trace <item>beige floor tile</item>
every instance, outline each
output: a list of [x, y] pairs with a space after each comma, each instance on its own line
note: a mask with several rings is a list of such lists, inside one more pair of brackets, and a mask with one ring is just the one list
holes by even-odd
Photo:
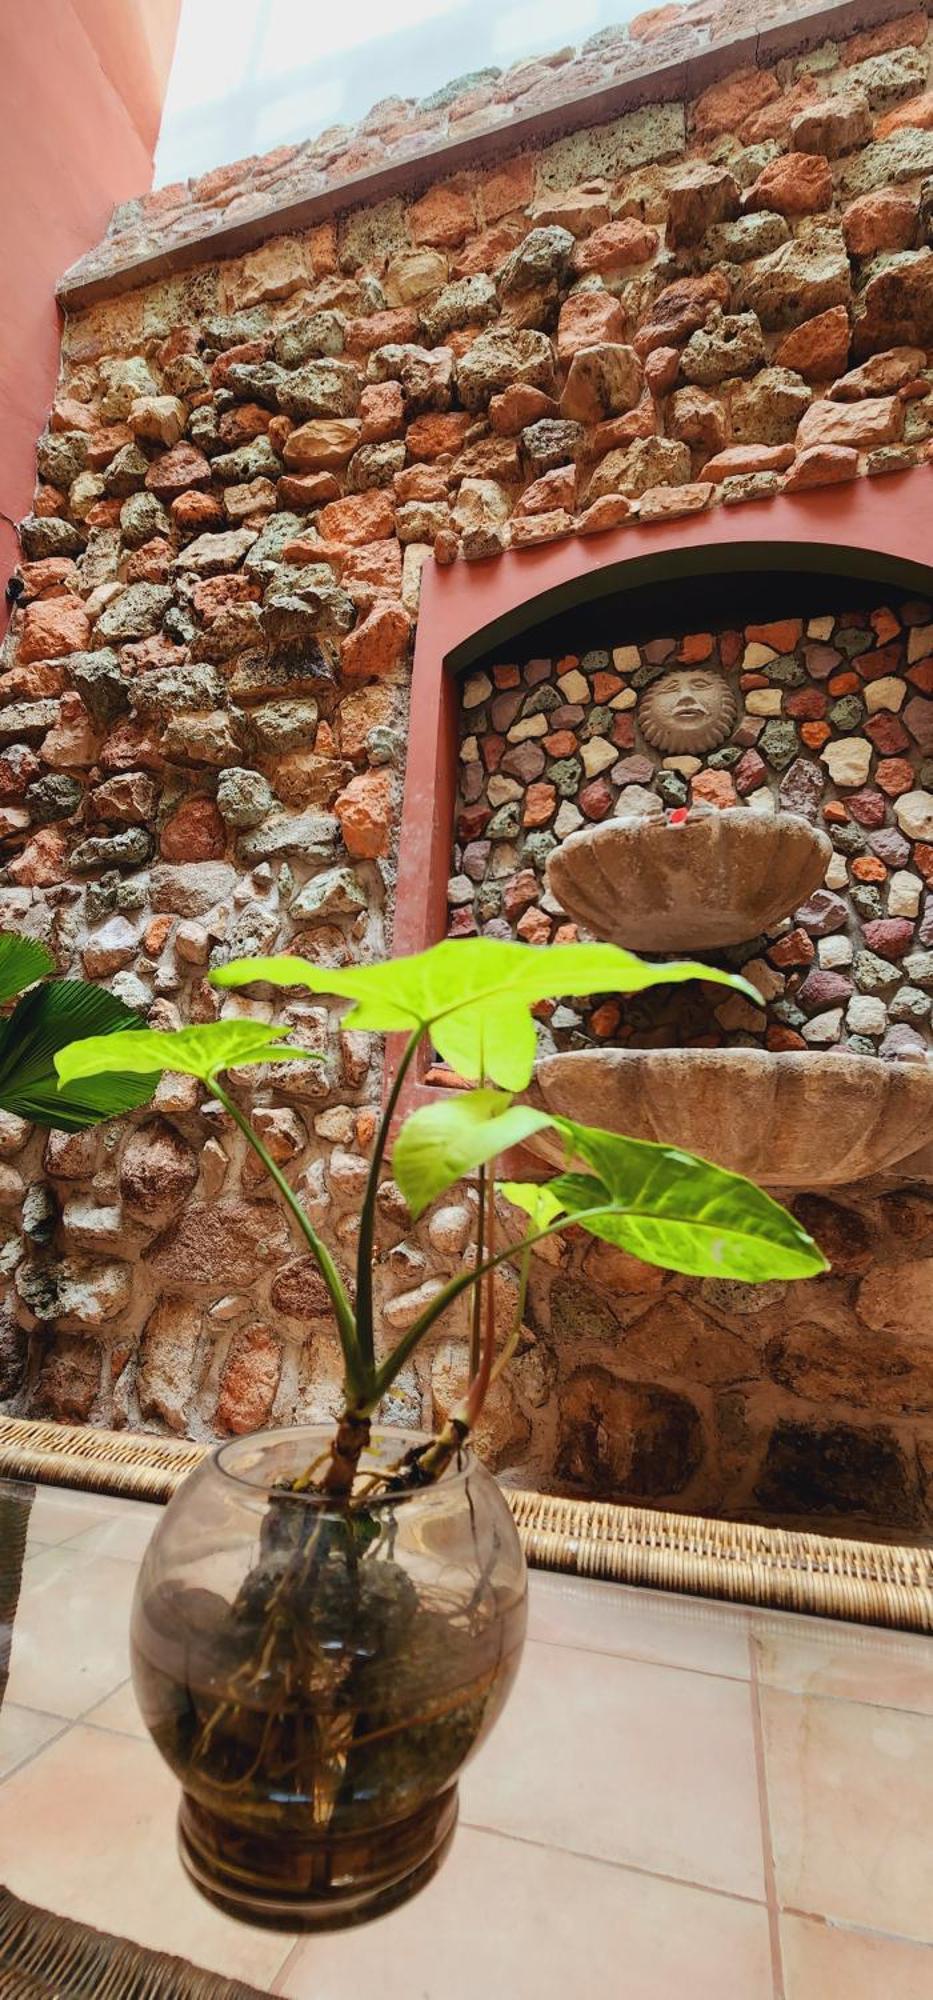
[[113, 1518], [94, 1522], [69, 1539], [67, 1546], [80, 1552], [98, 1554], [139, 1564], [144, 1556], [155, 1528], [164, 1515], [164, 1507], [146, 1503], [130, 1503], [132, 1512], [122, 1511]]
[[131, 1680], [127, 1682], [84, 1714], [82, 1721], [95, 1727], [103, 1728], [143, 1740], [148, 1740], [148, 1733], [140, 1715]]
[[128, 1562], [84, 1555], [60, 1546], [43, 1553], [25, 1567], [14, 1629], [8, 1693], [11, 1700], [44, 1712], [74, 1718], [126, 1681], [129, 1673], [128, 1626], [136, 1570]]
[[757, 1781], [749, 1688], [740, 1682], [532, 1641], [527, 1647], [515, 1693], [492, 1737], [463, 1779], [461, 1812], [467, 1822], [739, 1894], [757, 1897], [764, 1895]]
[[0, 1780], [32, 1757], [67, 1726], [61, 1717], [46, 1715], [4, 1700], [0, 1715]]
[[781, 1930], [786, 2000], [930, 2000], [933, 1993], [933, 1947], [842, 1929], [818, 1920], [790, 1917], [782, 1919]]
[[864, 1927], [933, 1943], [933, 1897], [931, 1891], [930, 1826], [933, 1791], [933, 1718], [839, 1700], [826, 1700], [762, 1689], [761, 1698], [770, 1818], [779, 1900], [794, 1911], [821, 1915]]
[[176, 1853], [175, 1822], [178, 1793], [175, 1780], [150, 1745], [77, 1724], [0, 1787], [0, 1842], [6, 1883], [18, 1896], [152, 1947], [180, 1954], [205, 1968], [268, 1986], [295, 1940], [240, 1925], [214, 1911], [187, 1882]]
[[534, 1572], [529, 1579], [529, 1638], [744, 1679], [749, 1677], [748, 1618], [743, 1610], [684, 1596], [642, 1590], [554, 1573]]
[[592, 1993], [611, 2000], [771, 2000], [772, 1988], [765, 1908], [461, 1826], [448, 1859], [434, 1881], [407, 1906], [364, 1930], [302, 1941], [273, 1989], [291, 2000], [348, 2000], [348, 1996], [377, 1996], [379, 2000], [561, 2000]]
[[29, 1514], [29, 1545], [35, 1539], [47, 1546], [59, 1545], [92, 1526], [118, 1518], [124, 1510], [134, 1508], [136, 1503], [97, 1494], [74, 1491], [47, 1486], [36, 1491]]
[[778, 1615], [752, 1614], [752, 1640], [760, 1683], [794, 1693], [843, 1698], [885, 1707], [904, 1708], [933, 1716], [933, 1646], [928, 1638], [839, 1622], [811, 1620]]

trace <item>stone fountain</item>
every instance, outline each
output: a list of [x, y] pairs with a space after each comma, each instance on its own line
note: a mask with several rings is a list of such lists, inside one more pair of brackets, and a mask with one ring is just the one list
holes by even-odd
[[[911, 1173], [933, 1135], [933, 1067], [927, 1062], [892, 1061], [846, 1052], [687, 1047], [667, 1049], [590, 1048], [549, 1056], [538, 1062], [532, 1094], [545, 1109], [640, 1138], [674, 1144], [774, 1188], [841, 1186], [903, 1163]], [[822, 881], [832, 849], [827, 836], [798, 814], [741, 808], [665, 813], [658, 800], [646, 812], [601, 822], [573, 833], [550, 855], [547, 887], [565, 912], [595, 936], [641, 952], [675, 954], [712, 951], [758, 937], [797, 910]], [[735, 723], [735, 697], [720, 676], [696, 669], [667, 675], [641, 704], [641, 730], [652, 747], [687, 758], [724, 739]], [[559, 1142], [545, 1132], [533, 1144], [551, 1162], [563, 1159]]]
[[[639, 1138], [668, 1143], [699, 1154], [771, 1187], [816, 1189], [843, 1185], [890, 1169], [925, 1146], [933, 1116], [933, 1074], [927, 1066], [851, 1054], [818, 1051], [778, 1053], [749, 1048], [647, 1050], [609, 1049], [575, 1051], [546, 1058], [537, 1065], [535, 1087], [538, 1100], [547, 1110]], [[545, 1133], [534, 1144], [554, 1164], [564, 1157], [559, 1143]]]
[[612, 819], [570, 835], [548, 860], [548, 886], [566, 912], [600, 938], [639, 951], [662, 953], [717, 949], [742, 942], [768, 930], [805, 901], [822, 881], [832, 850], [830, 840], [799, 815], [783, 812], [768, 816], [745, 807], [698, 810], [678, 819], [665, 814], [658, 800], [656, 813]]

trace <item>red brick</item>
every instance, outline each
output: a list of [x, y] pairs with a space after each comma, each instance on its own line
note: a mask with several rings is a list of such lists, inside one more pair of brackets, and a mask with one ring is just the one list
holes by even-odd
[[86, 649], [90, 641], [91, 627], [81, 598], [69, 595], [32, 602], [25, 611], [18, 649], [19, 660], [23, 665]]
[[902, 918], [887, 918], [868, 922], [862, 927], [865, 942], [871, 950], [884, 959], [896, 961], [903, 957], [913, 941], [913, 922]]
[[907, 759], [894, 757], [880, 760], [875, 775], [876, 783], [886, 796], [895, 798], [915, 788], [917, 781], [916, 774]]
[[604, 778], [597, 778], [583, 787], [578, 795], [577, 804], [584, 817], [592, 821], [601, 821], [611, 812], [614, 803], [612, 788]]
[[412, 243], [442, 248], [456, 247], [463, 243], [476, 227], [471, 196], [462, 182], [451, 181], [445, 184], [433, 187], [408, 209], [407, 221]]
[[734, 133], [744, 121], [780, 95], [780, 87], [775, 77], [766, 71], [755, 68], [737, 70], [709, 87], [699, 99], [695, 107], [694, 118], [696, 131], [704, 137], [715, 137], [721, 134]]
[[394, 533], [395, 512], [391, 495], [384, 489], [376, 489], [360, 494], [352, 495], [325, 505], [317, 516], [316, 527], [321, 536], [338, 544], [354, 546], [381, 540]]
[[200, 862], [222, 858], [226, 850], [226, 827], [214, 802], [204, 797], [186, 800], [163, 826], [160, 839], [160, 852], [166, 861], [178, 863]]
[[786, 970], [806, 966], [812, 963], [816, 954], [816, 948], [809, 934], [800, 927], [790, 932], [768, 948], [767, 957], [774, 966], [782, 970]]
[[829, 162], [820, 154], [791, 152], [768, 163], [744, 197], [743, 207], [746, 212], [760, 210], [779, 213], [788, 217], [797, 217], [824, 211], [833, 205], [833, 181]]
[[336, 799], [334, 806], [348, 853], [355, 858], [373, 858], [388, 853], [392, 822], [392, 781], [390, 772], [381, 769], [364, 772], [353, 778]]
[[351, 679], [383, 678], [396, 672], [406, 659], [411, 627], [410, 618], [401, 605], [386, 604], [377, 606], [343, 641], [341, 648], [341, 665], [344, 675]]
[[362, 427], [361, 437], [362, 443], [381, 442], [401, 436], [404, 425], [404, 408], [401, 386], [399, 382], [389, 381], [382, 383], [368, 385], [362, 392], [359, 409], [359, 415]]
[[594, 231], [589, 237], [578, 243], [574, 255], [574, 267], [578, 274], [611, 272], [643, 264], [652, 258], [658, 246], [659, 238], [657, 230], [632, 218], [622, 218]]
[[474, 420], [467, 412], [430, 412], [415, 418], [406, 431], [406, 445], [411, 459], [433, 461], [447, 453], [454, 454], [459, 451]]
[[775, 364], [798, 372], [809, 381], [830, 381], [838, 377], [847, 367], [850, 341], [850, 325], [846, 306], [840, 305], [828, 309], [794, 328], [779, 341], [774, 356]]

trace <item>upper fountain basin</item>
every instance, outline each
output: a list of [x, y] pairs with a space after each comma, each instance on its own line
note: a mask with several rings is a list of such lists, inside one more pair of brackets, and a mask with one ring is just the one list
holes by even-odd
[[547, 859], [547, 886], [568, 916], [585, 925], [597, 937], [640, 952], [711, 950], [745, 941], [769, 930], [805, 901], [822, 881], [832, 851], [830, 839], [797, 814], [765, 814], [741, 807], [692, 813], [679, 822], [657, 815], [611, 819], [571, 834]]

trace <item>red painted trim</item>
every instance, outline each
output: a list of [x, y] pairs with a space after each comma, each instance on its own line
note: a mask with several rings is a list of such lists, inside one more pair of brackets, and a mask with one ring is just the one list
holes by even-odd
[[[405, 783], [399, 845], [399, 865], [392, 948], [396, 954], [412, 954], [443, 938], [447, 927], [447, 895], [456, 798], [459, 715], [458, 692], [454, 676], [448, 673], [429, 620], [423, 626], [420, 620], [416, 632]], [[405, 1109], [414, 1108], [407, 1099], [421, 1088], [419, 1080], [430, 1063], [430, 1051], [421, 1048], [405, 1096]], [[385, 1074], [390, 1080], [405, 1043], [404, 1035], [387, 1037]]]
[[[457, 777], [458, 723], [457, 674], [502, 639], [506, 642], [570, 601], [589, 602], [657, 579], [686, 581], [694, 573], [793, 567], [818, 573], [873, 577], [933, 596], [933, 466], [903, 474], [849, 483], [665, 522], [636, 523], [593, 537], [568, 537], [479, 563], [424, 564], [413, 667], [407, 771], [399, 843], [400, 863], [392, 949], [406, 954], [425, 949], [446, 935], [446, 886], [450, 870]], [[403, 1094], [403, 1112], [436, 1098], [437, 1090], [423, 1082], [428, 1054]], [[393, 1037], [387, 1050], [386, 1077], [393, 1074], [400, 1038]]]
[[[704, 571], [787, 567], [879, 577], [930, 590], [933, 561], [933, 465], [903, 474], [851, 482], [734, 507], [716, 506], [703, 513], [669, 521], [627, 524], [596, 537], [568, 536], [476, 564], [459, 561], [442, 569], [430, 560], [423, 570], [419, 634], [430, 633], [430, 648], [460, 669], [497, 641], [491, 628], [511, 615], [522, 614], [509, 636], [546, 616], [550, 594], [557, 601], [578, 592], [580, 602], [654, 580]], [[428, 657], [426, 640], [415, 659], [424, 672]]]

